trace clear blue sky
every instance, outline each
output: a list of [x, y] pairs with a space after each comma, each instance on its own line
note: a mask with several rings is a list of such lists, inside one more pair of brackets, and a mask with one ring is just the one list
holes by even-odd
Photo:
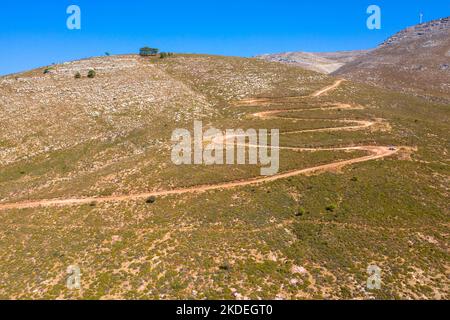
[[[0, 74], [7, 74], [59, 62], [110, 53], [114, 54], [135, 52], [144, 45], [160, 48], [165, 51], [247, 56], [265, 53], [288, 51], [328, 51], [373, 48], [393, 33], [419, 22], [419, 12], [423, 12], [425, 21], [450, 15], [450, 0], [351, 0], [345, 1], [281, 0], [169, 0], [165, 1], [139, 0], [118, 1], [112, 0], [1, 0], [0, 5]], [[366, 29], [366, 9], [371, 4], [378, 4], [382, 10], [382, 30], [371, 30]], [[66, 26], [66, 8], [72, 4], [78, 5], [82, 11], [82, 30], [68, 30]]]

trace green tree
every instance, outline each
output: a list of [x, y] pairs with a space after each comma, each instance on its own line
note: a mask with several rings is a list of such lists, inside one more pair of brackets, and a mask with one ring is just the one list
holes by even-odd
[[46, 67], [43, 72], [45, 74], [49, 74], [53, 69], [53, 67]]
[[140, 55], [143, 56], [153, 56], [158, 54], [159, 50], [159, 49], [156, 48], [144, 47], [140, 49]]

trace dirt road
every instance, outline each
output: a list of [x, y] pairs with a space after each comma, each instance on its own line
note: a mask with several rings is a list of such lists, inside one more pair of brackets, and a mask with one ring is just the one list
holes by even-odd
[[[367, 151], [369, 155], [353, 159], [340, 161], [328, 164], [281, 173], [275, 175], [223, 183], [212, 185], [202, 185], [185, 188], [127, 195], [100, 197], [74, 198], [30, 201], [0, 204], [0, 210], [32, 208], [41, 207], [79, 205], [95, 202], [99, 203], [106, 202], [134, 200], [147, 198], [151, 196], [161, 196], [176, 195], [190, 193], [199, 193], [213, 190], [226, 189], [258, 184], [274, 181], [303, 174], [332, 170], [348, 165], [379, 159], [390, 156], [398, 152], [397, 148], [382, 146], [359, 146], [355, 147], [331, 148], [305, 148], [279, 147], [279, 149], [301, 151], [336, 151], [351, 150]], [[375, 123], [371, 121], [351, 120], [329, 120], [349, 123], [353, 124], [350, 126], [331, 128], [315, 129], [287, 132], [281, 134], [290, 134], [304, 132], [337, 131], [338, 130], [360, 130], [371, 126]], [[291, 109], [287, 110], [273, 110], [254, 113], [253, 116], [261, 118], [276, 118], [275, 114], [282, 113], [304, 111], [304, 109]], [[318, 91], [312, 94], [312, 97], [318, 97], [338, 87], [345, 80], [337, 80], [334, 84]], [[255, 104], [260, 105], [264, 105], [271, 102], [267, 97], [263, 99], [253, 99], [243, 100], [239, 105]], [[341, 108], [350, 109], [362, 108], [343, 104], [336, 104], [333, 106], [316, 108], [322, 110]], [[284, 117], [282, 119], [292, 119]]]
[[341, 79], [339, 80], [337, 80], [334, 84], [324, 88], [312, 94], [313, 97], [318, 97], [328, 92], [329, 91], [333, 90], [340, 86], [345, 80]]

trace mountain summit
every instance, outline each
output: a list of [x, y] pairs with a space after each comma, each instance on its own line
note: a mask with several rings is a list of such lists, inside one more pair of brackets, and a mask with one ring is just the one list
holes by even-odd
[[443, 98], [450, 98], [450, 24], [449, 17], [447, 17], [407, 28], [390, 37], [375, 49], [369, 50], [330, 52], [319, 53], [305, 52], [292, 52], [273, 54], [267, 54], [256, 57], [260, 59], [294, 65], [317, 72], [339, 76], [347, 79], [396, 90], [421, 95], [431, 95]]
[[333, 73], [334, 75], [341, 76], [346, 78], [392, 89], [410, 92], [416, 94], [429, 94], [441, 97], [450, 98], [450, 21], [448, 17], [404, 29], [388, 39], [376, 49], [348, 63]]

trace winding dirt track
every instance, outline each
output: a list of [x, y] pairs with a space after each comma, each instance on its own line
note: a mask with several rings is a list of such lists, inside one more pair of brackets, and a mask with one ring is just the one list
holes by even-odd
[[[264, 183], [295, 176], [303, 174], [332, 170], [348, 165], [382, 158], [390, 156], [398, 152], [397, 148], [392, 148], [384, 146], [358, 146], [356, 147], [330, 148], [306, 148], [280, 147], [278, 149], [300, 151], [367, 151], [369, 155], [353, 159], [340, 161], [328, 164], [281, 173], [275, 175], [230, 182], [212, 185], [202, 185], [185, 188], [127, 195], [100, 197], [76, 198], [44, 200], [28, 201], [13, 203], [0, 204], [0, 210], [32, 208], [54, 206], [63, 206], [87, 204], [94, 202], [98, 203], [142, 199], [152, 196], [159, 196], [176, 195], [190, 193], [199, 193], [212, 190], [227, 189], [238, 187]], [[330, 119], [330, 121], [346, 123], [352, 123], [348, 126], [318, 129], [313, 129], [285, 132], [279, 134], [291, 134], [305, 132], [322, 132], [326, 131], [359, 130], [367, 128], [376, 123], [371, 121], [351, 120], [334, 120]], [[309, 109], [298, 109], [272, 110], [255, 113], [252, 115], [263, 119], [278, 118], [275, 114], [314, 110], [349, 109], [361, 109], [361, 107], [353, 106], [345, 104], [335, 104], [334, 106]], [[291, 99], [298, 99], [301, 97], [289, 97], [287, 98], [271, 99], [267, 98], [257, 99], [248, 99], [240, 101], [237, 106], [253, 105], [267, 105], [275, 101], [279, 102]], [[334, 84], [318, 91], [310, 96], [317, 97], [337, 88], [345, 80], [337, 80]], [[311, 120], [315, 119], [305, 119], [282, 117], [282, 119]]]
[[334, 84], [324, 88], [312, 94], [313, 97], [318, 97], [331, 90], [333, 90], [340, 86], [345, 80], [341, 79], [338, 79]]

